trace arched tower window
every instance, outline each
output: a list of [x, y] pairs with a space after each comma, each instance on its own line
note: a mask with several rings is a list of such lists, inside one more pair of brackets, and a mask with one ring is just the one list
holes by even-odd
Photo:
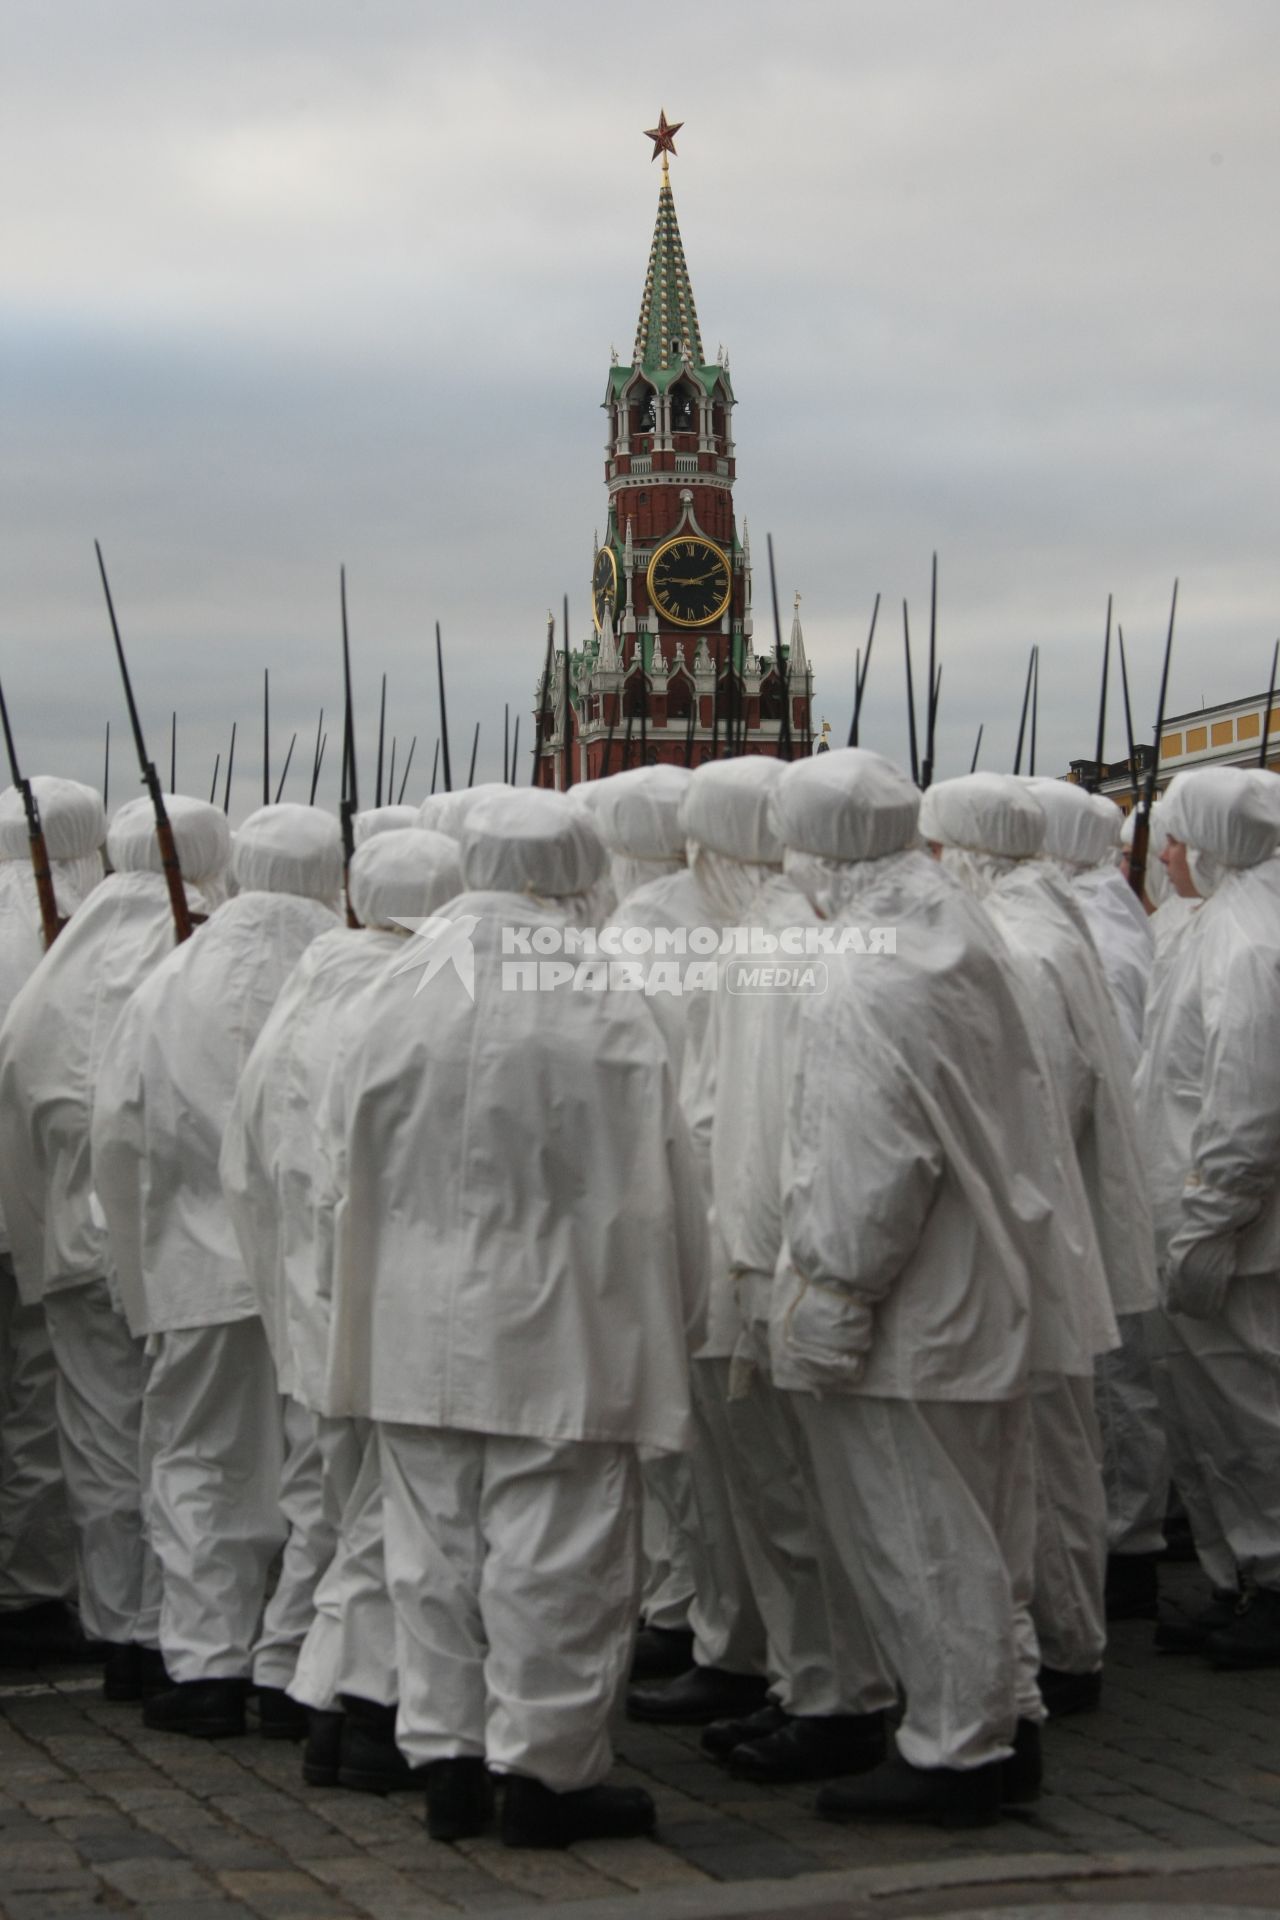
[[656, 396], [652, 387], [643, 382], [632, 388], [629, 398], [630, 428], [632, 433], [646, 433], [656, 431]]
[[697, 431], [698, 419], [696, 396], [688, 383], [682, 379], [672, 390], [670, 398], [670, 415], [672, 431], [676, 433], [692, 433]]
[[667, 696], [667, 712], [669, 718], [686, 719], [692, 706], [693, 691], [691, 682], [686, 674], [678, 671], [672, 675], [668, 685]]

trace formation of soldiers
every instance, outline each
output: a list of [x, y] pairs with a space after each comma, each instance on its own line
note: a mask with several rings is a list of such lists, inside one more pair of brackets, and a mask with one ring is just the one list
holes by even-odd
[[[101, 1660], [108, 1698], [138, 1701], [147, 1726], [197, 1738], [257, 1732], [300, 1742], [307, 1781], [379, 1793], [421, 1786], [437, 1839], [499, 1829], [517, 1847], [653, 1830], [650, 1796], [609, 1782], [614, 1716], [701, 1726], [705, 1748], [744, 1781], [817, 1781], [822, 1814], [983, 1825], [1042, 1789], [1042, 1722], [1099, 1704], [1108, 1617], [1152, 1617], [1160, 1644], [1232, 1667], [1280, 1661], [1280, 781], [1226, 768], [1178, 776], [1155, 811], [1145, 900], [1126, 884], [1119, 810], [1069, 783], [981, 773], [919, 789], [884, 757], [855, 747], [791, 763], [754, 756], [615, 774], [568, 795], [486, 786], [358, 815], [346, 857], [337, 821], [317, 807], [264, 805], [233, 834], [218, 807], [171, 796], [166, 849], [145, 799], [105, 820], [99, 795], [64, 779], [34, 780], [57, 916], [35, 885], [23, 794], [0, 794], [0, 1661]], [[1155, 1616], [1172, 1487], [1214, 1592], [1205, 1613]], [[175, 938], [173, 853], [193, 931]]]

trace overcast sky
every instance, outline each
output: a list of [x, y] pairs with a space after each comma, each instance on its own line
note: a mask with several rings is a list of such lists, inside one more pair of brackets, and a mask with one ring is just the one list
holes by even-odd
[[[798, 587], [821, 715], [847, 730], [854, 664], [877, 590], [884, 600], [867, 695], [865, 743], [905, 754], [901, 599], [926, 640], [930, 551], [940, 552], [941, 774], [966, 771], [980, 721], [985, 766], [1010, 765], [1028, 646], [1042, 644], [1040, 771], [1092, 753], [1106, 596], [1113, 591], [1131, 657], [1137, 727], [1149, 734], [1172, 580], [1181, 578], [1171, 711], [1263, 688], [1280, 614], [1277, 400], [1280, 11], [1274, 0], [849, 0], [689, 5], [614, 16], [583, 0], [439, 6], [416, 0], [6, 0], [0, 82], [0, 666], [27, 765], [100, 781], [103, 721], [113, 722], [112, 803], [135, 789], [92, 541], [101, 538], [155, 756], [166, 764], [169, 709], [179, 709], [179, 786], [207, 794], [215, 756], [238, 719], [236, 814], [259, 795], [261, 669], [272, 668], [276, 767], [299, 729], [290, 797], [303, 799], [318, 706], [340, 712], [338, 564], [346, 562], [367, 797], [382, 670], [401, 747], [419, 734], [410, 797], [425, 792], [437, 729], [431, 627], [445, 629], [455, 780], [481, 721], [479, 779], [499, 772], [504, 700], [527, 742], [546, 611], [568, 591], [575, 640], [587, 629], [592, 530], [605, 522], [602, 398], [612, 345], [629, 360], [660, 181], [642, 134], [662, 109], [684, 123], [671, 176], [706, 349], [728, 348], [737, 397], [737, 520], [750, 522], [762, 606], [764, 533], [773, 532], [785, 607]], [[322, 791], [334, 795], [341, 741], [334, 725]], [[1125, 751], [1117, 698], [1107, 754]]]

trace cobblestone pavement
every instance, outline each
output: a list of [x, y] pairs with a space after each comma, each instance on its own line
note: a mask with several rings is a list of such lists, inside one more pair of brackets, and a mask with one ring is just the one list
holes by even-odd
[[7, 1920], [68, 1920], [138, 1912], [148, 1920], [400, 1920], [416, 1915], [573, 1910], [580, 1920], [794, 1913], [813, 1920], [999, 1909], [1048, 1912], [1052, 1901], [1098, 1904], [1140, 1899], [1202, 1912], [1226, 1900], [1280, 1912], [1280, 1671], [1215, 1676], [1200, 1660], [1155, 1656], [1146, 1623], [1115, 1629], [1102, 1710], [1046, 1729], [1047, 1790], [1040, 1803], [993, 1828], [959, 1836], [908, 1826], [856, 1829], [825, 1824], [812, 1815], [813, 1788], [768, 1790], [737, 1784], [699, 1752], [697, 1732], [620, 1726], [617, 1778], [647, 1784], [659, 1802], [660, 1841], [595, 1843], [559, 1855], [507, 1851], [492, 1837], [450, 1848], [426, 1838], [418, 1795], [382, 1799], [303, 1786], [298, 1748], [249, 1736], [210, 1744], [144, 1730], [138, 1708], [103, 1703], [97, 1676], [84, 1670], [0, 1677], [0, 1911]]

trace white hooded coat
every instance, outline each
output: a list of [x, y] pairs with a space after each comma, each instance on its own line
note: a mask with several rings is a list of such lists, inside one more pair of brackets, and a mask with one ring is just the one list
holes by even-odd
[[[45, 954], [45, 942], [22, 795], [13, 787], [0, 794], [0, 1023]], [[61, 778], [36, 775], [30, 783], [39, 808], [59, 916], [66, 920], [79, 908], [103, 876], [101, 851], [107, 832], [101, 797], [91, 788]], [[10, 1252], [8, 1233], [0, 1213], [0, 1252]]]
[[[174, 950], [175, 933], [167, 886], [160, 869], [151, 803], [142, 798], [119, 809], [107, 837], [113, 871], [80, 907], [46, 959], [15, 999], [0, 1037], [0, 1182], [23, 1299], [32, 1303], [44, 1293], [101, 1277], [110, 1267], [107, 1234], [91, 1203], [90, 1120], [101, 1059], [119, 1013], [137, 986]], [[191, 908], [203, 912], [208, 888], [217, 894], [229, 854], [229, 832], [222, 812], [202, 801], [171, 795], [167, 804]]]
[[1061, 869], [1093, 938], [1135, 1068], [1140, 1048], [1146, 996], [1154, 958], [1154, 942], [1149, 916], [1116, 865], [1122, 819], [1114, 803], [1063, 781], [1034, 778], [1029, 784], [1045, 816], [1044, 854]]
[[[926, 837], [944, 845], [943, 865], [958, 873], [992, 915], [1025, 984], [1054, 1085], [1062, 1101], [1088, 1199], [1111, 1307], [1093, 1269], [1096, 1352], [1108, 1351], [1118, 1343], [1113, 1314], [1143, 1312], [1156, 1303], [1154, 1246], [1124, 1042], [1115, 1010], [1088, 928], [1061, 874], [1037, 855], [1043, 843], [1044, 812], [1025, 784], [1003, 775], [976, 775], [937, 784], [924, 798], [921, 825]], [[1086, 1268], [1078, 1283], [1083, 1293], [1091, 1275]]]
[[1252, 1336], [1271, 1351], [1280, 1351], [1280, 1318], [1271, 1305], [1280, 1259], [1280, 903], [1271, 870], [1277, 836], [1276, 821], [1246, 771], [1211, 769], [1175, 777], [1162, 803], [1168, 832], [1202, 855], [1214, 878], [1213, 891], [1188, 921], [1148, 1009], [1147, 1036], [1135, 1088], [1153, 1198], [1157, 1247], [1167, 1306], [1199, 1318], [1225, 1309], [1257, 1320]]
[[360, 930], [334, 926], [310, 943], [280, 993], [242, 1073], [225, 1132], [220, 1165], [223, 1191], [271, 1347], [281, 1389], [317, 1413], [340, 1416], [349, 1410], [332, 1401], [328, 1384], [340, 1367], [330, 1350], [331, 1273], [319, 1250], [315, 1209], [315, 1124], [343, 1024], [354, 998], [402, 956], [409, 931], [396, 922], [427, 918], [461, 890], [461, 875], [455, 843], [444, 835], [415, 827], [375, 836], [358, 846], [349, 869], [349, 893]]
[[[883, 815], [887, 841], [900, 849], [828, 868], [824, 906], [833, 925], [894, 926], [896, 951], [855, 953], [830, 959], [830, 992], [805, 999], [790, 1109], [784, 1218], [787, 1244], [779, 1274], [774, 1344], [778, 1384], [899, 1399], [996, 1401], [1021, 1395], [1034, 1371], [1091, 1371], [1092, 1331], [1076, 1297], [1079, 1270], [1088, 1257], [1080, 1208], [1068, 1196], [1045, 1115], [1053, 1096], [1003, 952], [980, 908], [925, 855], [900, 844], [903, 776], [870, 763], [859, 810]], [[826, 756], [792, 776], [783, 795], [792, 837], [816, 844], [832, 800], [822, 777]]]
[[222, 1136], [242, 1068], [284, 981], [311, 940], [332, 927], [341, 877], [341, 849], [336, 821], [314, 808], [284, 805], [259, 809], [238, 831], [234, 859], [239, 891], [149, 976], [126, 1006], [101, 1060], [92, 1124], [93, 1178], [111, 1236], [123, 1304], [134, 1335], [225, 1325], [258, 1313], [223, 1199], [218, 1165]]
[[687, 769], [665, 764], [639, 767], [590, 784], [598, 793], [590, 815], [610, 855], [612, 884], [619, 904], [640, 887], [681, 870], [685, 864], [685, 840], [681, 820], [681, 805], [692, 775]]
[[415, 943], [398, 969], [362, 996], [360, 1034], [348, 1033], [328, 1083], [338, 1142], [334, 1340], [349, 1367], [348, 1407], [383, 1421], [531, 1438], [639, 1443], [676, 1451], [688, 1443], [687, 1343], [699, 1333], [706, 1268], [702, 1208], [664, 1043], [646, 1006], [630, 993], [503, 991], [504, 927], [561, 930], [602, 872], [605, 852], [589, 823], [558, 795], [510, 792], [476, 804], [461, 837], [465, 892], [449, 909], [470, 950], [474, 997], [464, 984], [465, 958], [434, 968], [432, 942]]

